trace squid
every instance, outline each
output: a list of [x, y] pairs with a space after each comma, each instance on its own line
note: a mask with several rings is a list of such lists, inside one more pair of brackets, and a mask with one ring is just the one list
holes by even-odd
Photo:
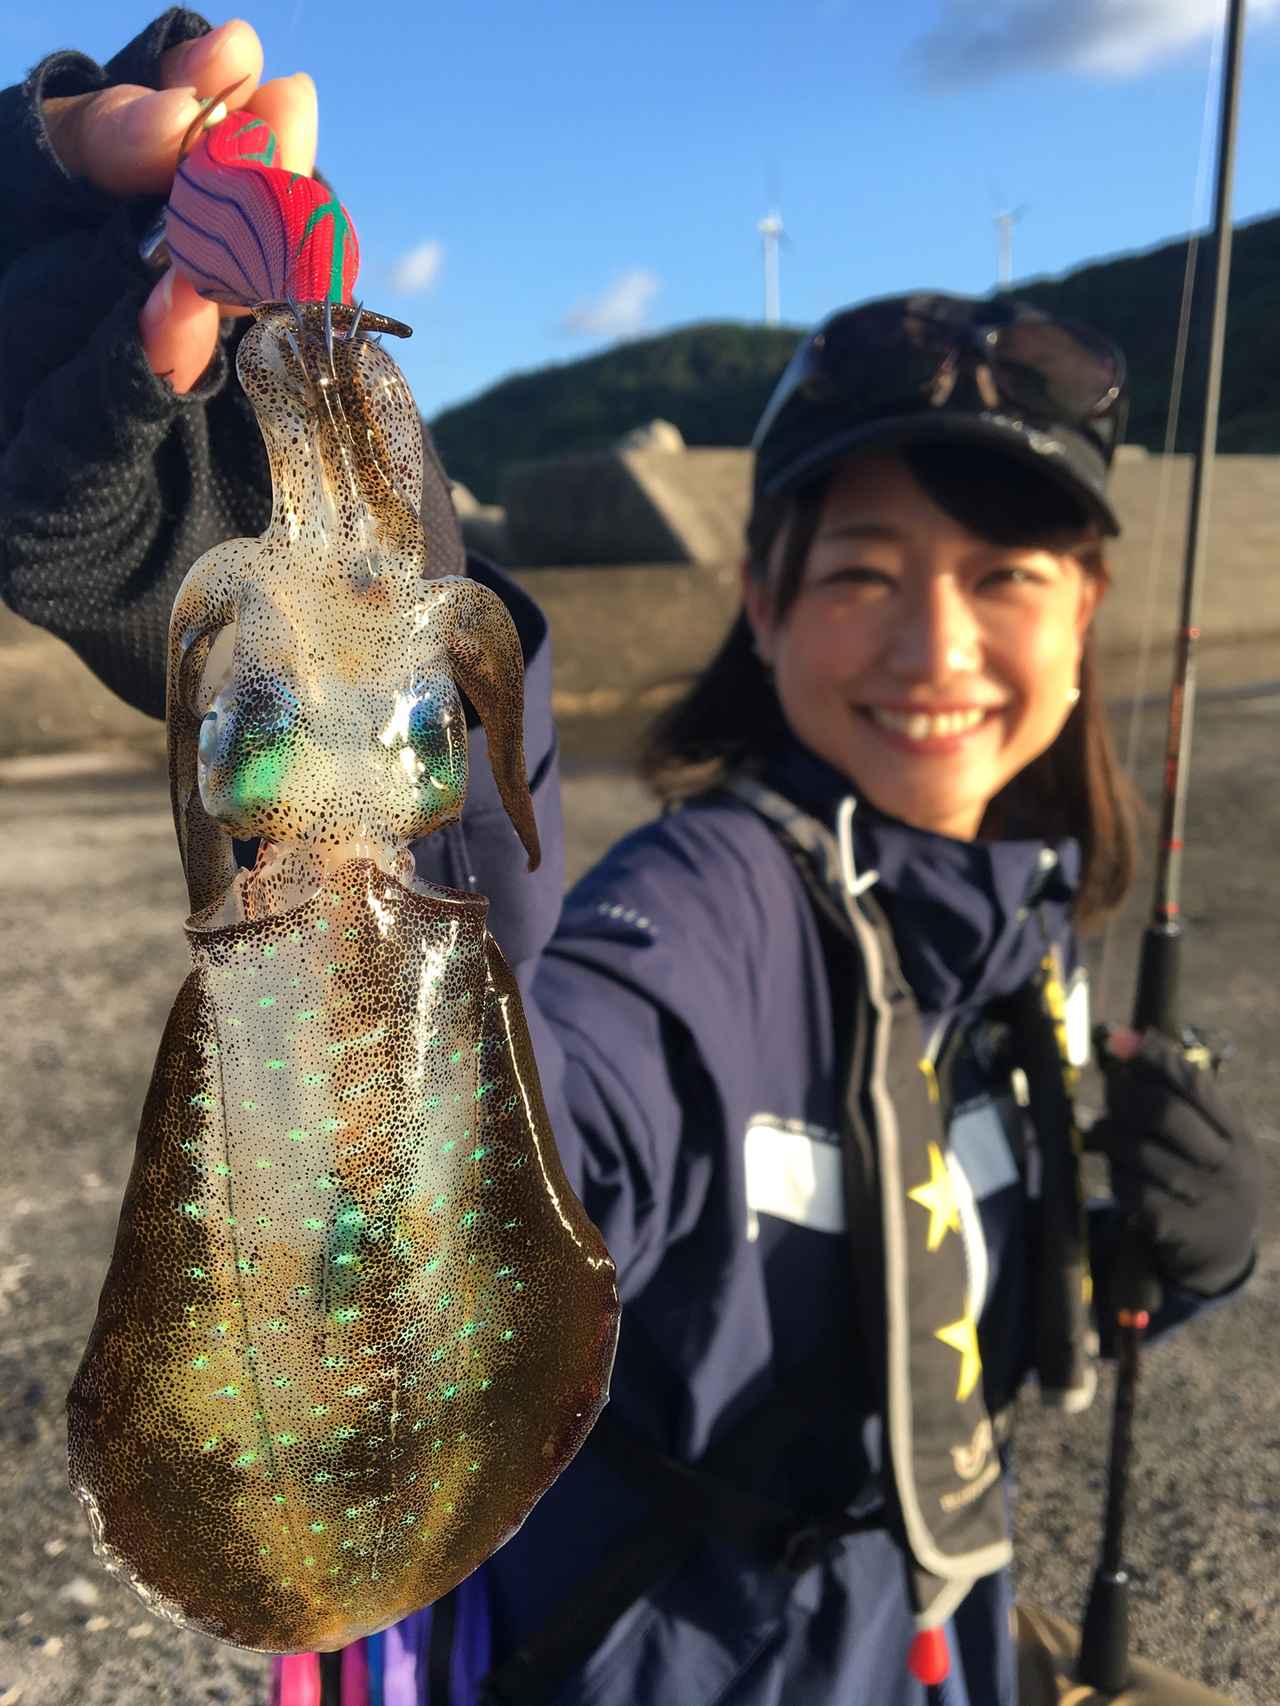
[[[409, 328], [341, 302], [257, 302], [236, 363], [266, 444], [275, 502], [266, 532], [212, 548], [188, 572], [172, 609], [166, 716], [173, 815], [190, 901], [191, 967], [160, 1042], [106, 1281], [68, 1404], [68, 1475], [90, 1523], [97, 1555], [160, 1616], [241, 1647], [266, 1652], [330, 1651], [385, 1628], [446, 1593], [508, 1539], [583, 1442], [606, 1400], [619, 1319], [614, 1264], [562, 1170], [515, 980], [486, 926], [487, 900], [418, 879], [410, 845], [459, 817], [468, 785], [464, 692], [485, 728], [498, 792], [533, 869], [539, 845], [523, 759], [521, 645], [502, 600], [467, 577], [433, 577], [420, 517], [423, 439], [411, 391], [380, 338]], [[258, 840], [254, 867], [237, 869], [234, 838]]]

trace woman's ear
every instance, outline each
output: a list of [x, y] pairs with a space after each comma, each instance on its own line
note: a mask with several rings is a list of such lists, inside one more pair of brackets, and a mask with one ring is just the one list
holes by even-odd
[[763, 663], [769, 666], [772, 662], [773, 622], [767, 587], [754, 573], [751, 558], [745, 555], [741, 563], [741, 580], [744, 611], [753, 634], [756, 653]]

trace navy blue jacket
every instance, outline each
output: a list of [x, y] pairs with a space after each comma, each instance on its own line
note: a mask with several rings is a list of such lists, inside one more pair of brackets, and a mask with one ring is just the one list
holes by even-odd
[[[549, 1112], [569, 1177], [615, 1256], [625, 1308], [612, 1399], [622, 1417], [667, 1452], [692, 1462], [734, 1421], [818, 1355], [829, 1359], [830, 1395], [801, 1450], [761, 1469], [761, 1490], [792, 1506], [876, 1506], [882, 1442], [869, 1370], [859, 1352], [837, 1183], [841, 1084], [829, 986], [811, 901], [773, 830], [749, 807], [721, 795], [661, 818], [627, 837], [573, 889], [557, 921], [550, 885], [531, 883], [481, 763], [462, 829], [419, 845], [420, 873], [465, 885], [468, 871], [493, 899], [492, 930], [518, 966]], [[930, 1042], [957, 1025], [968, 1035], [958, 1061], [949, 1137], [972, 1196], [965, 1232], [970, 1272], [982, 1275], [981, 1349], [992, 1408], [1014, 1392], [1031, 1364], [1026, 1242], [1033, 1207], [1022, 1170], [1023, 1124], [1007, 1075], [983, 1048], [983, 1003], [1027, 976], [1041, 949], [1019, 912], [1019, 887], [1041, 886], [1045, 863], [1056, 868], [1049, 889], [1067, 971], [1077, 962], [1067, 913], [1079, 859], [1074, 842], [985, 850], [882, 822], [867, 844], [886, 866], [886, 898]], [[912, 1627], [903, 1559], [881, 1530], [855, 1536], [799, 1579], [751, 1564], [727, 1543], [700, 1541], [674, 1576], [623, 1616], [594, 1656], [557, 1695], [560, 1706], [661, 1703], [761, 1706], [782, 1698], [922, 1706], [926, 1695], [904, 1668]], [[498, 1656], [534, 1633], [616, 1544], [645, 1505], [587, 1446], [488, 1568]], [[981, 1580], [952, 1618], [946, 1706], [1015, 1706], [1016, 1690], [1007, 1624], [1011, 1585], [1001, 1574]], [[554, 866], [562, 846], [546, 655], [529, 602], [505, 588], [530, 651], [527, 754], [543, 846]], [[840, 780], [799, 749], [771, 778], [818, 816], [833, 815]], [[1164, 1325], [1193, 1311], [1198, 1299], [1170, 1298]], [[995, 909], [985, 945], [975, 919]], [[959, 874], [969, 869], [980, 895], [963, 892]], [[923, 917], [929, 942], [907, 939]]]

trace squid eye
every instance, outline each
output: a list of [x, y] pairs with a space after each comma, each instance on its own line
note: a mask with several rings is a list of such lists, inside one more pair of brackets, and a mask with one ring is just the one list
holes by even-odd
[[220, 713], [216, 705], [206, 713], [200, 725], [197, 747], [198, 778], [203, 781], [209, 768], [213, 762], [218, 742], [220, 720]]

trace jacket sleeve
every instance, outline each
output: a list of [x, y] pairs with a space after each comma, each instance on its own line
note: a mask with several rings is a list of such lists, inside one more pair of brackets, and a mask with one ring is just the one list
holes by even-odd
[[574, 890], [533, 981], [528, 1015], [552, 1125], [569, 1180], [600, 1230], [616, 1263], [624, 1301], [640, 1293], [670, 1245], [691, 1234], [727, 1188], [723, 1175], [729, 1114], [752, 1070], [768, 978], [763, 973], [770, 936], [787, 928], [781, 907], [769, 916], [769, 865], [752, 843], [754, 820], [739, 812], [740, 841], [699, 811], [689, 811], [651, 825], [625, 840]]

